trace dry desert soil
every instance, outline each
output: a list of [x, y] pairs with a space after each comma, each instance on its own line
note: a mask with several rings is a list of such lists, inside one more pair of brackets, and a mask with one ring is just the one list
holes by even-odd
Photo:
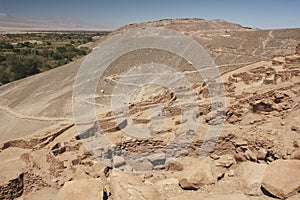
[[[73, 117], [72, 95], [75, 78], [78, 70], [85, 58], [76, 61], [61, 67], [8, 84], [0, 86], [0, 200], [16, 199], [21, 200], [79, 200], [83, 199], [96, 200], [146, 200], [155, 199], [160, 200], [202, 199], [243, 200], [300, 199], [300, 29], [261, 30], [248, 28], [221, 20], [183, 19], [170, 19], [124, 26], [92, 45], [101, 47], [101, 41], [110, 37], [125, 34], [127, 30], [160, 27], [174, 30], [192, 38], [204, 47], [215, 63], [220, 73], [225, 91], [226, 107], [222, 112], [217, 114], [213, 112], [208, 85], [199, 77], [189, 62], [172, 53], [156, 49], [139, 49], [123, 55], [110, 64], [104, 73], [96, 90], [95, 100], [96, 120], [89, 122], [93, 125], [85, 132], [80, 133]], [[148, 84], [133, 93], [128, 109], [130, 116], [121, 123], [116, 122], [116, 118], [122, 118], [122, 113], [112, 113], [110, 104], [115, 94], [114, 87], [118, 84], [129, 84], [130, 77], [124, 77], [130, 68], [154, 61], [175, 68], [188, 78], [192, 87], [184, 88], [179, 84], [176, 92], [156, 84]], [[188, 101], [192, 96], [198, 101], [197, 113], [193, 117], [199, 124], [197, 131], [180, 132], [180, 128], [189, 125], [189, 120], [181, 116], [182, 105], [186, 110], [190, 108], [188, 104], [181, 105], [179, 100]], [[155, 132], [151, 137], [141, 138], [126, 134], [124, 130], [131, 122], [143, 127], [144, 131]], [[220, 136], [205, 138], [208, 128], [224, 122]], [[99, 146], [99, 126], [104, 132], [105, 136], [114, 143], [109, 146]], [[171, 142], [182, 135], [192, 135], [192, 140]], [[216, 143], [204, 156], [200, 156], [202, 147]], [[162, 119], [164, 123], [158, 132], [153, 129]], [[161, 119], [153, 110], [159, 106]], [[166, 74], [155, 70], [154, 75], [161, 76]], [[135, 78], [142, 78], [145, 74], [136, 74]], [[84, 104], [94, 103], [87, 100]], [[117, 83], [122, 78], [123, 82]]]

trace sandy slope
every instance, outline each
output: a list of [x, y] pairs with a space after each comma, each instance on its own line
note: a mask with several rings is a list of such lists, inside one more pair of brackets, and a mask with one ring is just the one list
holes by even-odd
[[[72, 88], [75, 76], [82, 60], [0, 87], [0, 136], [0, 161], [4, 164], [0, 166], [1, 188], [0, 198], [9, 199], [9, 195], [23, 199], [55, 199], [69, 194], [68, 184], [79, 185], [78, 191], [89, 183], [80, 180], [91, 180], [100, 184], [91, 185], [91, 192], [95, 192], [97, 198], [121, 199], [193, 199], [272, 199], [270, 195], [263, 194], [260, 188], [265, 166], [280, 160], [288, 162], [292, 159], [297, 159], [300, 143], [299, 131], [300, 57], [295, 51], [296, 45], [300, 42], [299, 29], [281, 30], [257, 30], [244, 28], [238, 25], [217, 21], [211, 22], [193, 19], [180, 20], [153, 22], [128, 26], [112, 34], [120, 33], [132, 27], [161, 26], [172, 28], [193, 36], [207, 49], [219, 67], [226, 90], [226, 99], [228, 103], [224, 117], [226, 121], [221, 134], [214, 149], [203, 160], [196, 157], [201, 149], [208, 126], [219, 122], [219, 118], [211, 114], [207, 87], [198, 79], [193, 79], [194, 73], [187, 62], [167, 52], [143, 49], [123, 56], [114, 61], [105, 73], [104, 79], [100, 81], [96, 98], [98, 122], [107, 135], [115, 144], [113, 148], [119, 148], [145, 155], [147, 159], [143, 159], [136, 163], [132, 157], [126, 157], [125, 162], [112, 160], [107, 149], [99, 149], [96, 143], [93, 156], [82, 143], [97, 141], [98, 135], [88, 134], [83, 140], [79, 140], [77, 131], [72, 118]], [[192, 80], [197, 80], [192, 83], [199, 104], [200, 128], [186, 153], [176, 162], [169, 162], [165, 168], [145, 173], [128, 173], [110, 168], [119, 164], [123, 170], [135, 171], [140, 167], [154, 169], [158, 167], [147, 152], [159, 150], [175, 137], [181, 125], [189, 122], [180, 118], [179, 103], [172, 92], [156, 86], [147, 86], [134, 94], [130, 111], [132, 120], [136, 123], [152, 129], [149, 113], [153, 106], [160, 105], [165, 108], [166, 123], [160, 132], [147, 139], [138, 139], [128, 136], [116, 123], [108, 108], [111, 98], [111, 92], [118, 79], [128, 69], [136, 65], [154, 60], [166, 64], [179, 63], [176, 67]], [[96, 159], [104, 156], [111, 166], [107, 167]], [[188, 100], [191, 91], [185, 91], [181, 95]], [[292, 198], [298, 199], [297, 191], [292, 191]], [[252, 171], [258, 176], [246, 174]], [[280, 195], [274, 190], [272, 195]], [[244, 180], [243, 175], [249, 178]]]

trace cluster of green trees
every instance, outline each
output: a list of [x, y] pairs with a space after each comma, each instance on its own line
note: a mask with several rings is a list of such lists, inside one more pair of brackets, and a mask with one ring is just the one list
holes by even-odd
[[93, 41], [92, 37], [102, 34], [107, 34], [105, 33], [33, 33], [31, 34], [27, 33], [25, 34], [6, 34], [0, 35], [0, 85], [24, 78], [31, 75], [46, 71], [48, 70], [68, 63], [89, 53], [90, 49], [87, 47], [78, 47], [82, 44]]

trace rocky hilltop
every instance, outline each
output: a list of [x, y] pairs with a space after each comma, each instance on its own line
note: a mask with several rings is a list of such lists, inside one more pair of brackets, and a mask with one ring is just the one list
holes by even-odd
[[184, 19], [164, 19], [156, 21], [152, 21], [143, 23], [139, 23], [131, 24], [125, 26], [115, 31], [122, 31], [134, 28], [153, 27], [162, 27], [178, 31], [188, 31], [186, 32], [199, 31], [203, 32], [212, 31], [222, 31], [235, 30], [239, 30], [244, 31], [248, 29], [251, 30], [251, 28], [244, 27], [238, 24], [231, 23], [224, 20], [219, 19], [215, 20], [208, 20], [196, 18], [188, 18]]
[[[141, 49], [122, 56], [113, 62], [105, 73], [97, 88], [96, 103], [97, 120], [92, 128], [83, 135], [78, 133], [72, 117], [72, 90], [75, 76], [83, 59], [55, 69], [15, 82], [0, 87], [1, 136], [0, 141], [0, 199], [121, 199], [222, 199], [269, 200], [278, 198], [293, 200], [300, 199], [300, 127], [299, 123], [300, 109], [299, 105], [300, 87], [300, 29], [263, 30], [251, 29], [220, 20], [184, 19], [174, 19], [128, 25], [117, 30], [111, 34], [123, 34], [127, 29], [149, 27], [163, 27], [175, 30], [192, 37], [206, 49], [215, 62], [221, 74], [226, 93], [227, 107], [222, 115], [225, 122], [220, 136], [211, 139], [217, 143], [206, 156], [200, 158], [199, 153], [206, 142], [205, 135], [210, 125], [221, 123], [213, 112], [208, 87], [201, 79], [193, 79], [195, 73], [188, 62], [170, 53], [152, 49]], [[129, 109], [131, 120], [151, 130], [153, 126], [148, 116], [154, 106], [161, 105], [165, 122], [164, 127], [150, 138], [136, 138], [125, 134], [122, 130], [128, 126], [127, 122], [116, 123], [115, 119], [121, 116], [111, 114], [110, 106], [112, 91], [118, 79], [131, 67], [152, 61], [172, 66], [175, 62], [177, 68], [191, 80], [192, 86], [190, 90], [182, 88], [176, 93], [158, 85], [149, 85], [134, 93]], [[189, 144], [175, 143], [172, 152], [177, 155], [175, 151], [181, 144], [189, 148], [174, 159], [166, 156], [161, 150], [176, 137], [181, 126], [190, 122], [181, 117], [181, 108], [178, 99], [189, 99], [192, 93], [199, 103], [199, 111], [194, 115], [200, 122], [199, 132], [189, 133], [195, 136]], [[86, 142], [98, 140], [94, 130], [99, 126], [105, 131], [105, 135], [115, 144], [110, 148], [99, 148], [92, 152], [86, 148]], [[119, 154], [122, 150], [144, 156], [140, 158]], [[105, 159], [106, 163], [98, 162], [100, 157]]]

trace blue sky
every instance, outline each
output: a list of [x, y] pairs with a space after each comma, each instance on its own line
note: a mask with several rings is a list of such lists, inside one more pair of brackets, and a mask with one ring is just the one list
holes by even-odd
[[77, 19], [87, 23], [109, 25], [116, 27], [129, 23], [146, 21], [169, 18], [183, 18], [192, 17], [208, 19], [221, 19], [247, 26], [267, 29], [272, 28], [300, 28], [300, 0], [247, 0], [181, 0], [0, 0], [0, 13], [6, 13], [12, 16], [23, 18], [46, 19], [65, 17]]

